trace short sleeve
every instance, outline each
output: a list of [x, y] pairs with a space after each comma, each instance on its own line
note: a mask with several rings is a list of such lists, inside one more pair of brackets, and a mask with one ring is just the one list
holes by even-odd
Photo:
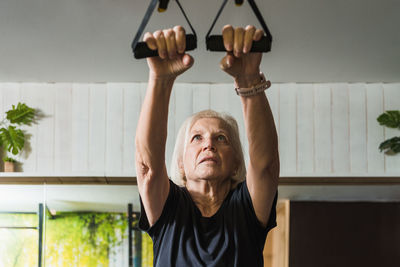
[[278, 195], [278, 191], [276, 191], [269, 217], [267, 224], [265, 227], [260, 223], [256, 215], [251, 198], [250, 194], [247, 187], [247, 183], [245, 181], [240, 184], [239, 193], [241, 200], [245, 206], [245, 211], [250, 225], [252, 225], [263, 238], [265, 240], [267, 235], [270, 230], [277, 226], [276, 219], [276, 207]]
[[173, 203], [176, 198], [177, 185], [175, 185], [170, 179], [170, 188], [168, 196], [163, 208], [162, 212], [158, 220], [153, 224], [155, 225], [150, 226], [148, 220], [141, 197], [139, 194], [140, 202], [140, 206], [141, 208], [139, 222], [139, 229], [149, 234], [152, 239], [156, 234], [160, 232], [161, 228], [174, 214], [176, 210], [176, 205], [173, 205]]

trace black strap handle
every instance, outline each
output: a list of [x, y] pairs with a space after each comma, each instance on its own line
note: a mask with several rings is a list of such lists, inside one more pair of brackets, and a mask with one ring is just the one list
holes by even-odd
[[[138, 59], [158, 56], [158, 51], [150, 49], [145, 42], [138, 42], [149, 20], [152, 13], [153, 12], [158, 1], [160, 2], [159, 7], [160, 12], [167, 10], [168, 0], [152, 0], [147, 10], [139, 28], [131, 45], [135, 58]], [[197, 48], [197, 37], [195, 32], [179, 1], [177, 0], [176, 1], [184, 16], [194, 34], [186, 34], [186, 47], [185, 51], [189, 51], [193, 50]]]
[[[137, 59], [145, 58], [150, 57], [154, 57], [158, 56], [158, 50], [150, 50], [145, 42], [138, 42], [134, 50], [134, 57]], [[186, 47], [185, 51], [190, 51], [196, 49], [197, 45], [197, 39], [195, 35], [193, 34], [187, 34], [186, 37]]]
[[[222, 52], [226, 51], [223, 41], [223, 39], [222, 35], [212, 35], [207, 38], [206, 47], [207, 45], [207, 50], [213, 51], [217, 51]], [[250, 52], [269, 52], [271, 49], [271, 43], [269, 39], [265, 36], [264, 36], [258, 41], [253, 41], [252, 46]]]
[[[263, 52], [265, 53], [271, 51], [272, 36], [258, 8], [253, 0], [248, 0], [249, 3], [252, 9], [263, 28], [265, 35], [258, 41], [254, 41], [251, 48], [250, 52]], [[206, 36], [206, 46], [207, 50], [214, 51], [226, 51], [223, 41], [222, 35], [215, 35], [209, 36], [214, 26], [226, 4], [228, 0], [224, 0], [221, 7], [218, 12], [216, 17], [213, 22]], [[243, 2], [243, 0], [235, 0], [235, 5], [241, 5]]]

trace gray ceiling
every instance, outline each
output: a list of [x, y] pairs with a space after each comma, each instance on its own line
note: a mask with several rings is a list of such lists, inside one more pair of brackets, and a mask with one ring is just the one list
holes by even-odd
[[[147, 81], [147, 61], [133, 59], [130, 45], [150, 0], [0, 0], [0, 82], [122, 82]], [[390, 0], [256, 0], [274, 38], [271, 53], [265, 54], [261, 68], [273, 82], [400, 82], [400, 0]], [[210, 53], [205, 50], [204, 37], [222, 1], [180, 0], [198, 34], [198, 49], [191, 53], [196, 59], [195, 66], [178, 80], [182, 82], [229, 82], [231, 78], [219, 71], [218, 62], [224, 53]], [[259, 25], [247, 3], [241, 7], [236, 7], [230, 0], [213, 33], [217, 34], [223, 25], [229, 23], [235, 26], [244, 26], [248, 24]], [[172, 0], [166, 13], [154, 13], [146, 30], [151, 31], [180, 24], [187, 26], [175, 2]]]

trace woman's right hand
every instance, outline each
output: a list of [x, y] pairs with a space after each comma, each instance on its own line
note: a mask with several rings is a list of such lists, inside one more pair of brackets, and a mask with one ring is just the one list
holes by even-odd
[[144, 36], [144, 42], [146, 42], [148, 47], [153, 50], [158, 50], [159, 57], [150, 57], [146, 59], [150, 70], [150, 77], [156, 79], [174, 79], [187, 70], [194, 64], [194, 60], [190, 55], [185, 53], [186, 42], [185, 35], [185, 29], [181, 26], [176, 26], [172, 29], [159, 30], [153, 33], [147, 32]]

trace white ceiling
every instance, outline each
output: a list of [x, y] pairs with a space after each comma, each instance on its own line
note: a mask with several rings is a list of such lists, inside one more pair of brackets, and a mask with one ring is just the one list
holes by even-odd
[[[135, 60], [132, 55], [130, 45], [146, 10], [151, 0], [0, 0], [0, 82], [123, 82], [146, 81], [148, 72], [145, 60]], [[400, 0], [255, 0], [273, 36], [272, 51], [263, 57], [262, 69], [273, 82], [400, 82]], [[195, 66], [178, 80], [182, 82], [229, 82], [230, 78], [219, 70], [218, 63], [223, 54], [206, 52], [204, 37], [223, 0], [180, 0], [198, 34], [198, 49], [191, 53], [196, 59]], [[241, 7], [235, 7], [231, 0], [222, 14], [213, 33], [217, 34], [223, 25], [229, 23], [235, 26], [259, 25], [247, 3]], [[180, 24], [188, 28], [175, 2], [171, 0], [168, 11], [161, 14], [155, 11], [146, 30], [151, 31]]]

